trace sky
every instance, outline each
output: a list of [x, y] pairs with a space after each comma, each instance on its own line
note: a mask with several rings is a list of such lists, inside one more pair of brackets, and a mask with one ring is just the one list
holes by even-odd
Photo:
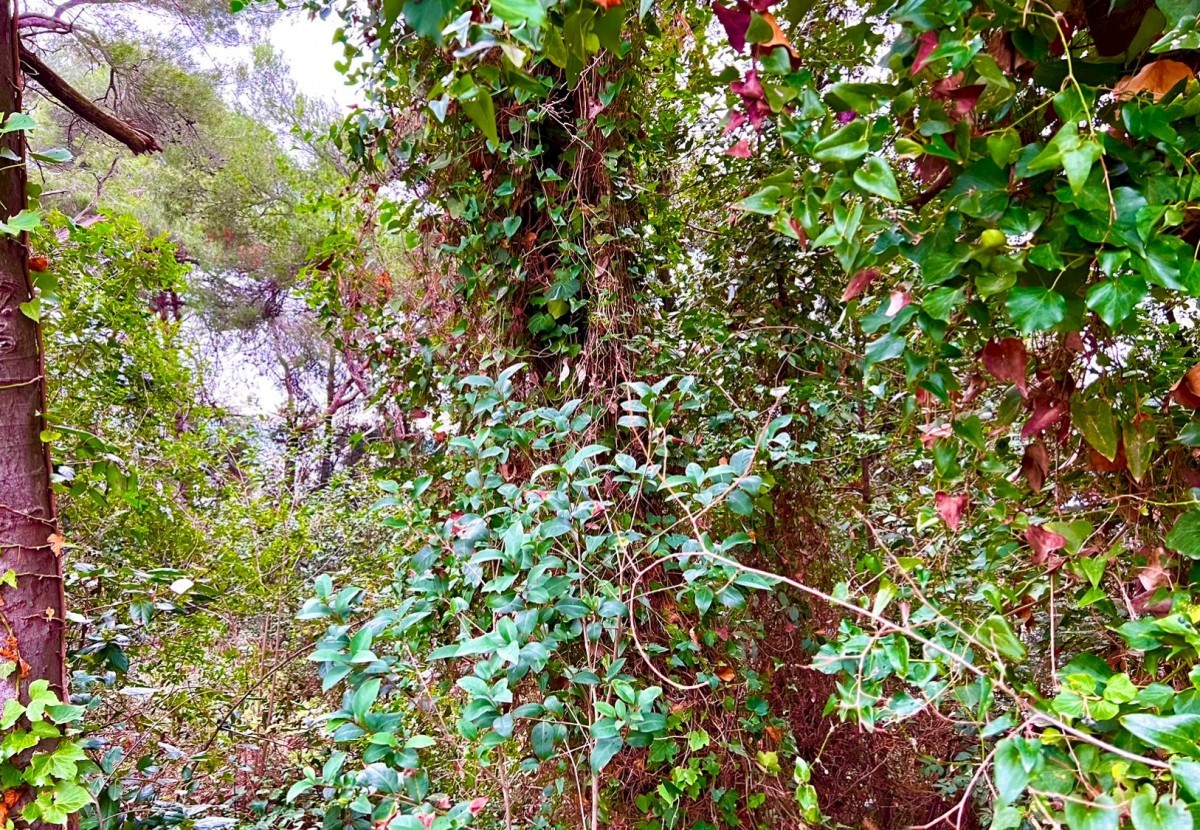
[[334, 69], [334, 63], [342, 57], [341, 48], [332, 42], [337, 26], [335, 20], [309, 19], [305, 16], [293, 15], [272, 27], [269, 39], [278, 52], [287, 60], [294, 78], [303, 92], [310, 97], [330, 99], [341, 105], [348, 106], [355, 101], [353, 89], [345, 85], [343, 76]]
[[[333, 20], [310, 19], [307, 15], [292, 14], [274, 25], [268, 35], [269, 42], [286, 61], [299, 88], [309, 98], [330, 100], [346, 108], [357, 100], [353, 88], [346, 86], [343, 76], [334, 69], [334, 63], [342, 57], [341, 48], [332, 42], [338, 24]], [[212, 360], [206, 371], [210, 388], [221, 404], [235, 414], [253, 417], [275, 414], [283, 405], [287, 397], [279, 381], [263, 369], [252, 348], [234, 338], [218, 338], [204, 351]], [[231, 48], [228, 53], [208, 56], [223, 61], [236, 62], [250, 60], [250, 46]]]

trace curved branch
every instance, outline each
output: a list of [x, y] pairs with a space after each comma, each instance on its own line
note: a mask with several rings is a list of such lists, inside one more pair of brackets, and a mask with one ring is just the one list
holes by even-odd
[[99, 130], [125, 145], [135, 154], [161, 151], [161, 147], [152, 135], [102, 109], [52, 71], [41, 59], [22, 44], [20, 51], [21, 60], [28, 78], [34, 81], [51, 96], [76, 115]]
[[40, 14], [27, 13], [20, 16], [18, 20], [18, 29], [23, 30], [34, 29], [63, 34], [70, 33], [73, 28], [72, 24], [54, 17]]

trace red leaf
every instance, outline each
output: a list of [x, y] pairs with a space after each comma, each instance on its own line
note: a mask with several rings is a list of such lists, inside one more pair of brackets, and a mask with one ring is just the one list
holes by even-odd
[[923, 154], [917, 161], [914, 173], [916, 178], [923, 183], [930, 184], [938, 181], [945, 173], [949, 166], [949, 162], [944, 158], [930, 154]]
[[1062, 536], [1039, 526], [1030, 526], [1025, 533], [1026, 540], [1034, 550], [1033, 564], [1037, 565], [1046, 564], [1050, 554], [1063, 548], [1067, 540]]
[[802, 248], [807, 248], [809, 241], [807, 233], [795, 218], [788, 218], [788, 225], [796, 235], [797, 240]]
[[469, 813], [473, 816], [477, 816], [484, 808], [488, 802], [489, 798], [480, 796], [472, 800], [468, 806]]
[[745, 40], [751, 18], [751, 8], [740, 1], [733, 9], [713, 1], [712, 9], [726, 31], [731, 46], [740, 54], [745, 50]]
[[1022, 458], [1021, 469], [1032, 491], [1038, 494], [1042, 489], [1049, 467], [1049, 457], [1045, 446], [1040, 441], [1027, 445]]
[[746, 109], [748, 121], [754, 129], [759, 130], [771, 112], [770, 104], [766, 99], [765, 92], [755, 70], [750, 69], [743, 80], [731, 82], [730, 87], [732, 92], [740, 97]]
[[910, 74], [914, 76], [929, 64], [929, 57], [938, 45], [938, 36], [936, 32], [928, 31], [921, 34], [918, 40], [918, 49], [911, 68]]
[[935, 494], [936, 509], [939, 515], [951, 531], [958, 531], [962, 517], [968, 503], [968, 494], [952, 495], [940, 491]]
[[844, 291], [841, 297], [841, 302], [845, 303], [861, 295], [866, 289], [880, 274], [878, 268], [867, 268], [858, 272], [851, 280]]
[[901, 290], [897, 290], [890, 293], [889, 304], [885, 312], [886, 317], [893, 317], [900, 311], [911, 303], [911, 296], [906, 292]]
[[724, 129], [724, 135], [728, 135], [747, 123], [748, 117], [745, 113], [737, 111], [732, 111], [729, 116], [729, 119]]
[[1187, 371], [1184, 375], [1170, 390], [1173, 399], [1180, 405], [1188, 409], [1195, 409], [1200, 408], [1200, 364], [1196, 364]]
[[[921, 427], [921, 434], [919, 440], [926, 449], [930, 449], [939, 439], [949, 437], [954, 433], [951, 425], [947, 423], [935, 426], [930, 425]], [[926, 391], [922, 389], [917, 393]]]
[[980, 353], [980, 357], [985, 370], [998, 380], [1014, 384], [1025, 398], [1028, 394], [1027, 375], [1028, 357], [1023, 339], [1013, 337], [1000, 340], [990, 340]]
[[1067, 404], [1064, 400], [1042, 396], [1033, 400], [1033, 412], [1023, 428], [1020, 436], [1025, 439], [1032, 438], [1062, 420], [1067, 413]]
[[752, 152], [750, 146], [749, 139], [742, 139], [734, 145], [726, 150], [725, 154], [732, 157], [739, 158], [748, 159], [752, 157]]
[[986, 85], [961, 86], [964, 74], [958, 73], [938, 81], [932, 86], [930, 97], [935, 100], [944, 100], [949, 102], [949, 113], [953, 120], [962, 120], [975, 106]]

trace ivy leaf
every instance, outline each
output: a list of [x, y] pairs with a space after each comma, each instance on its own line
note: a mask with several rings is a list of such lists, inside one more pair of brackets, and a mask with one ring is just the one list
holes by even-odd
[[1016, 662], [1023, 660], [1026, 654], [1025, 648], [1005, 618], [997, 614], [993, 614], [984, 620], [975, 631], [975, 637], [1003, 657]]
[[1023, 793], [1032, 775], [1042, 764], [1041, 746], [1039, 741], [1012, 736], [997, 743], [994, 759], [994, 774], [999, 804], [1004, 805], [1011, 804]]
[[1050, 555], [1066, 546], [1067, 540], [1061, 535], [1045, 528], [1044, 526], [1031, 525], [1025, 532], [1026, 539], [1035, 553], [1032, 559], [1033, 564], [1038, 565], [1045, 563]]
[[1072, 192], [1077, 195], [1083, 190], [1094, 164], [1102, 156], [1102, 149], [1094, 136], [1080, 137], [1076, 122], [1067, 122], [1059, 131], [1047, 146], [1029, 162], [1027, 168], [1030, 173], [1042, 172], [1061, 168], [1065, 173]]
[[1071, 411], [1072, 419], [1089, 445], [1109, 461], [1115, 460], [1118, 451], [1119, 441], [1116, 422], [1111, 405], [1108, 401], [1098, 397], [1083, 399], [1078, 395], [1074, 395], [1071, 402]]
[[855, 274], [841, 295], [840, 302], [845, 303], [861, 295], [880, 274], [879, 268], [864, 268]]
[[1156, 803], [1156, 792], [1144, 790], [1132, 799], [1130, 806], [1130, 814], [1135, 830], [1194, 830], [1194, 823], [1191, 815], [1185, 806], [1165, 793]]
[[1063, 321], [1066, 316], [1066, 301], [1064, 297], [1051, 289], [1040, 287], [1015, 287], [1010, 291], [1006, 306], [1009, 316], [1022, 332], [1027, 334], [1049, 330]]
[[1157, 426], [1153, 418], [1147, 415], [1141, 414], [1122, 426], [1122, 437], [1127, 459], [1128, 470], [1138, 484], [1150, 469], [1157, 443]]
[[491, 0], [491, 8], [495, 15], [511, 26], [518, 26], [525, 24], [532, 28], [540, 28], [545, 24], [546, 18], [545, 10], [538, 0]]
[[879, 338], [868, 345], [866, 349], [864, 364], [864, 370], [877, 363], [897, 358], [904, 353], [906, 346], [905, 337], [889, 333]]
[[1072, 830], [1118, 830], [1120, 811], [1111, 797], [1107, 795], [1100, 795], [1091, 802], [1070, 801], [1066, 803], [1064, 811], [1068, 827]]
[[36, 128], [36, 121], [29, 115], [25, 113], [11, 113], [0, 126], [0, 136], [15, 131], [28, 131]]
[[1162, 716], [1146, 714], [1132, 714], [1121, 718], [1120, 722], [1124, 728], [1147, 745], [1179, 755], [1194, 757], [1200, 756], [1200, 714], [1191, 714]]
[[732, 9], [718, 2], [713, 2], [712, 7], [714, 13], [724, 28], [731, 46], [738, 53], [744, 53], [748, 29], [751, 21], [751, 11], [748, 6], [738, 3]]
[[1167, 547], [1191, 559], [1200, 559], [1200, 511], [1193, 510], [1182, 514], [1164, 540]]
[[1171, 773], [1175, 780], [1185, 793], [1193, 800], [1200, 800], [1200, 762], [1175, 757], [1170, 760]]
[[935, 494], [935, 504], [938, 514], [951, 531], [957, 531], [960, 526], [962, 516], [968, 504], [968, 497], [967, 493], [953, 495], [940, 491]]
[[853, 173], [853, 180], [858, 186], [869, 193], [897, 202], [902, 199], [894, 176], [887, 162], [873, 155], [865, 160], [862, 166]]
[[781, 193], [780, 189], [774, 185], [770, 185], [737, 203], [737, 208], [745, 211], [769, 216], [778, 213], [780, 209], [779, 201]]
[[1111, 328], [1115, 328], [1130, 316], [1138, 304], [1148, 293], [1148, 285], [1144, 279], [1135, 275], [1125, 275], [1099, 282], [1088, 291], [1086, 302], [1087, 307], [1098, 314], [1103, 321]]
[[499, 144], [495, 112], [492, 96], [484, 87], [474, 86], [467, 95], [459, 98], [459, 103], [463, 110], [494, 145]]
[[825, 162], [854, 161], [863, 157], [869, 150], [869, 125], [865, 119], [856, 119], [820, 141], [813, 148], [812, 155], [816, 160]]
[[[441, 43], [442, 22], [457, 5], [456, 0], [407, 0], [403, 5], [403, 15], [408, 26], [419, 35], [436, 43]], [[392, 0], [386, 0], [384, 4], [385, 19], [395, 20], [395, 9], [399, 4]]]
[[1005, 338], [1000, 340], [990, 340], [980, 352], [981, 361], [985, 370], [998, 380], [1014, 384], [1024, 398], [1028, 392], [1027, 377], [1027, 368], [1028, 358], [1024, 341], [1019, 338]]

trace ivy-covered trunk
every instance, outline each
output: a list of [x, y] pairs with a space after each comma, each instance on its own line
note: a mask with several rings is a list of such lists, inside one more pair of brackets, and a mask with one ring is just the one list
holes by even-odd
[[42, 679], [65, 698], [64, 602], [61, 563], [47, 449], [41, 440], [45, 402], [40, 328], [20, 307], [33, 296], [29, 274], [27, 242], [19, 223], [10, 222], [27, 206], [23, 129], [12, 129], [11, 117], [21, 112], [21, 79], [16, 14], [11, 0], [0, 0], [0, 104], [8, 131], [2, 136], [6, 159], [0, 169], [0, 209], [6, 224], [0, 238], [0, 636], [0, 706], [14, 698], [26, 698], [31, 682]]

